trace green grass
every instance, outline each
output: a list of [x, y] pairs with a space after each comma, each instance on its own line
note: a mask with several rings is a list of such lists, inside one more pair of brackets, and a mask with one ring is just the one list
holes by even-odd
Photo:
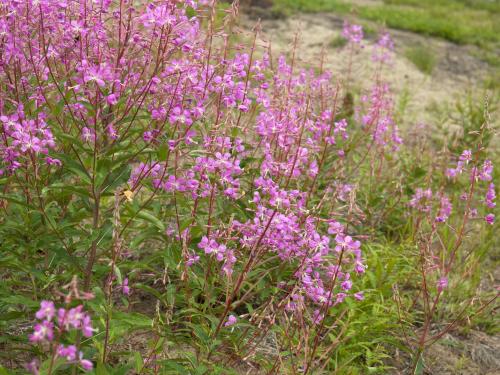
[[333, 48], [340, 48], [344, 47], [347, 43], [347, 39], [346, 39], [340, 35], [336, 37], [330, 42], [330, 46]]
[[344, 13], [350, 11], [351, 7], [348, 3], [338, 0], [274, 0], [274, 8], [278, 9], [294, 11], [313, 12], [331, 11]]
[[392, 28], [406, 30], [422, 34], [439, 37], [460, 44], [474, 44], [483, 47], [500, 42], [498, 26], [495, 22], [494, 14], [490, 12], [467, 7], [456, 7], [452, 5], [433, 5], [422, 2], [422, 6], [387, 5], [372, 7], [363, 7], [359, 9], [361, 17], [383, 23]]
[[500, 2], [485, 0], [385, 0], [383, 4], [373, 5], [354, 5], [347, 0], [275, 0], [275, 8], [291, 11], [316, 12], [334, 12], [343, 14], [352, 13], [366, 19], [394, 28], [442, 38], [458, 44], [473, 44], [489, 50], [497, 48], [500, 44]]
[[436, 64], [436, 58], [433, 52], [424, 46], [420, 45], [416, 45], [409, 48], [405, 51], [405, 55], [407, 59], [411, 61], [420, 71], [426, 74], [431, 74]]

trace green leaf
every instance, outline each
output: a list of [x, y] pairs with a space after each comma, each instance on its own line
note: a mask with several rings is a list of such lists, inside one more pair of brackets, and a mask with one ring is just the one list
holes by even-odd
[[144, 362], [142, 357], [140, 353], [139, 352], [135, 352], [134, 354], [135, 368], [136, 372], [139, 373], [140, 373], [144, 365]]
[[1, 365], [0, 366], [0, 375], [10, 375], [11, 373], [5, 368]]
[[109, 375], [109, 372], [105, 365], [101, 362], [100, 361], [97, 365], [96, 370], [96, 375]]
[[204, 364], [200, 364], [194, 368], [194, 374], [199, 375], [203, 375], [208, 373], [208, 369], [207, 366], [203, 365]]
[[124, 375], [129, 374], [134, 365], [130, 364], [126, 364], [122, 366], [116, 366], [116, 364], [112, 370], [112, 374], [115, 375]]
[[159, 361], [159, 364], [162, 365], [162, 369], [165, 370], [171, 370], [166, 373], [169, 374], [190, 375], [190, 372], [183, 366], [172, 359], [167, 359], [169, 360], [165, 360]]
[[126, 210], [130, 215], [130, 217], [135, 217], [143, 219], [152, 224], [157, 228], [163, 233], [165, 232], [165, 227], [164, 223], [152, 214], [149, 212], [143, 209], [138, 212], [134, 212], [130, 206], [126, 206]]
[[80, 163], [71, 158], [67, 154], [54, 154], [54, 156], [62, 161], [64, 170], [70, 171], [74, 175], [80, 178], [82, 182], [86, 185], [91, 185], [92, 181], [88, 172]]
[[165, 161], [167, 160], [168, 150], [168, 145], [165, 143], [164, 145], [159, 147], [158, 152], [158, 160], [161, 161]]
[[120, 286], [121, 284], [122, 286], [123, 281], [122, 283], [122, 277], [120, 269], [119, 270], [118, 266], [114, 265], [114, 272], [117, 278], [117, 280]]
[[55, 374], [57, 370], [64, 365], [66, 365], [67, 362], [65, 358], [58, 358], [53, 361], [50, 358], [48, 359], [42, 363], [39, 369], [39, 373], [45, 375], [45, 374], [49, 374], [49, 369], [51, 369], [51, 374]]
[[17, 304], [30, 307], [30, 308], [34, 308], [38, 306], [39, 304], [38, 302], [34, 301], [30, 298], [17, 294], [18, 295], [8, 295], [10, 296], [0, 298], [0, 301], [8, 305], [17, 305]]
[[418, 358], [415, 369], [414, 374], [415, 375], [422, 375], [423, 373], [424, 367], [424, 363], [423, 358], [421, 354], [418, 354]]
[[[15, 320], [20, 318], [24, 316], [25, 315], [23, 312], [17, 311], [11, 311], [6, 313], [0, 314], [0, 321], [5, 322], [9, 320]], [[0, 370], [0, 375], [2, 375], [1, 372]], [[0, 369], [1, 371], [1, 367]]]
[[62, 183], [55, 183], [51, 185], [46, 187], [42, 190], [42, 194], [46, 194], [46, 193], [51, 191], [54, 190], [58, 193], [58, 198], [62, 197], [61, 196], [61, 192], [67, 193], [66, 194], [70, 197], [73, 193], [81, 196], [87, 198], [92, 198], [92, 197], [88, 189], [81, 187], [69, 185], [61, 182]]
[[127, 313], [116, 311], [113, 314], [116, 324], [126, 325], [133, 329], [150, 328], [152, 327], [153, 320], [147, 316], [137, 313]]
[[159, 292], [155, 289], [147, 285], [138, 283], [135, 283], [134, 286], [135, 289], [140, 289], [155, 296], [158, 300], [162, 300], [162, 296], [160, 292]]
[[38, 210], [36, 207], [29, 204], [20, 199], [15, 198], [11, 196], [4, 195], [0, 195], [0, 199], [2, 199], [12, 203], [20, 205], [33, 210]]

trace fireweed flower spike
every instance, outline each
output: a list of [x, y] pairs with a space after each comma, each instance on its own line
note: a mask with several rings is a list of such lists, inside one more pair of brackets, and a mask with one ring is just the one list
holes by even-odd
[[392, 57], [392, 52], [394, 49], [394, 45], [389, 33], [383, 33], [380, 37], [376, 44], [372, 55], [372, 59], [374, 62], [389, 63]]
[[436, 222], [440, 222], [441, 223], [446, 221], [449, 217], [451, 213], [452, 209], [452, 205], [449, 199], [446, 195], [443, 194], [440, 199], [440, 204], [439, 213], [437, 217], [435, 218]]
[[363, 36], [363, 31], [362, 26], [359, 25], [351, 24], [345, 20], [342, 33], [342, 36], [352, 43], [360, 44], [362, 41], [364, 34]]
[[[490, 160], [485, 160], [480, 169], [472, 165], [473, 155], [470, 150], [464, 150], [459, 156], [455, 168], [448, 168], [444, 174], [455, 183], [459, 181], [461, 175], [465, 172], [469, 172], [469, 183], [475, 182], [476, 186], [474, 190], [475, 195], [470, 197], [466, 191], [459, 196], [459, 200], [466, 201], [471, 200], [468, 215], [471, 218], [477, 218], [479, 213], [479, 209], [471, 204], [478, 202], [483, 203], [486, 211], [490, 210], [496, 207], [496, 194], [494, 182], [485, 185], [480, 182], [488, 182], [492, 180], [493, 166]], [[408, 205], [422, 212], [431, 212], [434, 206], [438, 206], [435, 218], [435, 223], [443, 223], [447, 221], [451, 214], [453, 207], [450, 199], [445, 193], [433, 193], [431, 189], [427, 189], [417, 188]], [[494, 223], [495, 218], [494, 214], [490, 212], [484, 214], [484, 221], [490, 225]], [[480, 194], [485, 194], [480, 198], [476, 196]]]
[[[83, 358], [83, 353], [78, 351], [76, 346], [72, 344], [67, 345], [61, 344], [56, 340], [61, 340], [64, 336], [71, 337], [75, 337], [69, 335], [70, 331], [79, 330], [83, 336], [88, 338], [92, 336], [95, 329], [92, 328], [91, 319], [89, 315], [84, 312], [82, 304], [72, 309], [60, 308], [56, 312], [55, 302], [43, 300], [36, 314], [36, 318], [42, 321], [35, 324], [33, 333], [29, 335], [29, 339], [33, 344], [52, 343], [50, 347], [54, 351], [53, 356], [64, 359], [69, 364], [78, 363], [84, 370], [89, 371], [93, 368], [92, 362]], [[38, 374], [37, 360], [33, 360], [28, 367], [33, 374]]]

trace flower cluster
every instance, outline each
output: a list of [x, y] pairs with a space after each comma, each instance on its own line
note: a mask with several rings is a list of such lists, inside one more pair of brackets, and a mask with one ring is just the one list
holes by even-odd
[[[10, 115], [0, 115], [0, 122], [2, 125], [2, 132], [4, 136], [4, 140], [0, 149], [0, 156], [7, 170], [11, 172], [17, 169], [24, 163], [30, 159], [22, 156], [37, 155], [45, 156], [47, 164], [60, 164], [58, 160], [49, 158], [47, 155], [50, 148], [54, 148], [55, 144], [54, 138], [50, 129], [46, 122], [46, 116], [42, 111], [36, 118], [30, 119], [26, 118], [22, 103], [20, 103], [14, 113]], [[4, 173], [0, 168], [0, 174]]]
[[400, 136], [398, 127], [393, 117], [394, 105], [391, 95], [390, 89], [388, 83], [381, 83], [373, 87], [370, 95], [361, 97], [362, 103], [366, 104], [367, 108], [361, 118], [363, 126], [370, 132], [374, 142], [380, 146], [391, 145], [392, 150], [397, 151], [403, 142]]
[[[468, 171], [470, 175], [469, 179], [469, 183], [473, 182], [476, 186], [468, 192], [461, 194], [460, 199], [467, 202], [469, 211], [467, 213], [469, 217], [474, 218], [478, 216], [478, 209], [472, 206], [476, 202], [475, 197], [481, 189], [481, 186], [476, 184], [481, 181], [488, 182], [492, 180], [493, 166], [490, 160], [485, 160], [480, 168], [472, 166], [473, 156], [471, 150], [464, 150], [459, 157], [457, 162], [456, 167], [447, 169], [445, 174], [449, 179], [456, 180], [464, 173]], [[438, 211], [435, 217], [435, 222], [442, 223], [446, 221], [450, 216], [453, 207], [450, 199], [445, 193], [433, 194], [432, 189], [427, 189], [417, 188], [408, 205], [422, 212], [431, 212], [433, 207], [434, 203], [438, 202]], [[480, 200], [484, 203], [485, 210], [487, 211], [496, 207], [496, 195], [494, 183], [490, 182], [487, 186], [484, 198]], [[490, 212], [486, 212], [484, 219], [488, 224], [493, 224], [495, 218], [494, 214]]]
[[451, 168], [447, 169], [446, 174], [449, 178], [457, 177], [457, 176], [461, 174], [472, 159], [472, 152], [469, 150], [464, 150], [461, 155], [460, 155], [455, 168]]
[[443, 193], [440, 199], [440, 206], [438, 216], [435, 218], [436, 222], [445, 222], [449, 217], [451, 213], [452, 209], [452, 205], [449, 198], [444, 194]]
[[[495, 216], [490, 210], [496, 207], [496, 199], [495, 184], [491, 182], [493, 171], [493, 165], [490, 159], [485, 160], [480, 167], [473, 164], [473, 154], [471, 150], [464, 150], [459, 157], [455, 168], [451, 168], [447, 169], [446, 174], [448, 178], [456, 180], [462, 174], [468, 171], [469, 173], [469, 181], [474, 181], [477, 186], [476, 190], [481, 189], [480, 182], [489, 182], [486, 188], [486, 192], [483, 201], [485, 207], [486, 213], [484, 217], [485, 222], [489, 224], [493, 224], [495, 220]], [[477, 208], [471, 208], [470, 216], [475, 216], [477, 213]], [[467, 200], [473, 199], [468, 194], [464, 193], [462, 199]]]
[[372, 59], [374, 62], [387, 63], [391, 61], [392, 56], [392, 52], [394, 49], [394, 44], [388, 32], [381, 35], [374, 48], [372, 55]]
[[496, 201], [495, 203], [496, 197], [495, 187], [494, 183], [490, 183], [488, 186], [488, 189], [486, 193], [485, 199], [485, 203], [488, 208], [493, 209], [495, 206], [496, 208]]
[[[68, 309], [62, 308], [57, 309], [53, 301], [49, 301], [43, 300], [40, 305], [40, 309], [36, 313], [36, 317], [40, 322], [36, 323], [34, 327], [34, 331], [29, 337], [30, 341], [35, 344], [55, 342], [55, 356], [66, 359], [69, 364], [79, 364], [84, 370], [88, 371], [92, 370], [93, 366], [92, 362], [83, 358], [83, 353], [77, 349], [76, 345], [64, 345], [62, 342], [63, 336], [73, 330], [80, 331], [84, 337], [92, 337], [94, 330], [92, 327], [90, 316], [83, 311], [83, 305]], [[31, 367], [37, 373], [34, 362]]]
[[399, 134], [399, 128], [394, 118], [394, 103], [389, 84], [383, 80], [382, 69], [385, 65], [389, 64], [391, 60], [391, 53], [394, 47], [392, 40], [388, 33], [383, 33], [374, 47], [372, 57], [373, 61], [378, 63], [378, 68], [376, 72], [376, 80], [369, 95], [363, 95], [361, 98], [362, 107], [357, 109], [357, 115], [366, 131], [370, 133], [374, 143], [380, 147], [390, 146], [391, 151], [398, 151], [403, 142]]
[[427, 189], [417, 188], [414, 194], [409, 203], [410, 207], [415, 208], [422, 212], [429, 212], [432, 207], [432, 200], [433, 194], [431, 189]]
[[342, 36], [348, 40], [349, 42], [359, 44], [362, 42], [364, 36], [362, 26], [354, 24], [350, 24], [349, 22], [345, 21], [344, 22]]
[[204, 250], [205, 254], [213, 254], [218, 262], [224, 262], [222, 269], [227, 275], [231, 275], [233, 272], [233, 266], [236, 261], [233, 250], [229, 249], [223, 244], [219, 244], [213, 239], [209, 240], [205, 235], [201, 241], [198, 245], [199, 248]]

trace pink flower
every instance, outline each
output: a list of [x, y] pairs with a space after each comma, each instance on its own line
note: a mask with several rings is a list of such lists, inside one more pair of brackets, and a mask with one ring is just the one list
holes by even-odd
[[82, 326], [81, 328], [82, 332], [85, 337], [90, 337], [92, 336], [95, 329], [93, 329], [91, 323], [91, 319], [89, 315], [85, 315], [82, 320], [81, 322]]
[[83, 140], [88, 143], [95, 143], [96, 139], [95, 131], [94, 130], [87, 127], [83, 127], [82, 130], [82, 135], [81, 135]]
[[453, 178], [457, 176], [458, 172], [458, 170], [453, 168], [449, 168], [449, 170], [448, 168], [445, 174], [448, 178]]
[[233, 315], [229, 315], [229, 317], [228, 317], [226, 322], [224, 324], [225, 327], [228, 327], [233, 325], [237, 322], [237, 318]]
[[55, 306], [53, 302], [44, 300], [42, 301], [41, 302], [40, 309], [38, 310], [36, 314], [36, 318], [41, 320], [46, 318], [50, 322], [55, 315]]
[[330, 234], [343, 234], [344, 230], [345, 230], [344, 226], [340, 223], [334, 220], [333, 220], [329, 223], [328, 232]]
[[437, 287], [439, 291], [443, 291], [444, 289], [448, 287], [448, 278], [444, 276], [439, 279], [437, 283]]
[[495, 199], [496, 201], [496, 196], [495, 187], [494, 183], [490, 183], [490, 184], [487, 191], [485, 199], [486, 206], [489, 208], [493, 208], [496, 206]]
[[118, 135], [115, 129], [111, 123], [110, 125], [108, 125], [106, 129], [107, 131], [107, 133], [110, 139], [114, 139], [113, 140], [118, 138]]
[[36, 359], [34, 359], [26, 365], [26, 369], [30, 372], [35, 375], [37, 375], [40, 373], [39, 370], [39, 361]]
[[62, 162], [58, 159], [53, 158], [49, 157], [46, 157], [46, 161], [48, 165], [62, 166]]
[[118, 103], [118, 99], [116, 94], [111, 94], [106, 97], [106, 102], [110, 105], [116, 105]]
[[359, 261], [356, 261], [354, 269], [356, 273], [364, 273], [367, 267], [367, 266], [363, 264]]
[[344, 25], [342, 35], [345, 38], [349, 41], [356, 44], [360, 44], [363, 38], [363, 31], [362, 26], [348, 23], [347, 21], [344, 21]]
[[460, 154], [459, 160], [464, 162], [467, 163], [471, 161], [472, 159], [472, 154], [471, 150], [464, 150], [461, 155]]
[[88, 67], [84, 74], [84, 78], [83, 79], [85, 83], [94, 82], [101, 88], [105, 86], [104, 78], [102, 72], [101, 68], [94, 66], [90, 66], [92, 67]]
[[192, 255], [189, 255], [187, 262], [186, 260], [186, 265], [189, 267], [198, 262], [200, 258], [201, 257], [195, 254], [190, 254]]
[[60, 328], [64, 328], [67, 322], [67, 313], [66, 309], [62, 308], [59, 308], [58, 311], [57, 315], [58, 319], [58, 324]]
[[314, 310], [312, 320], [313, 324], [319, 324], [324, 318], [324, 314], [321, 313], [319, 309], [315, 309], [317, 310]]
[[93, 368], [93, 363], [89, 360], [81, 358], [79, 362], [81, 367], [86, 371], [91, 371]]
[[343, 250], [358, 250], [361, 244], [360, 241], [354, 240], [353, 240], [351, 236], [345, 236], [341, 234], [338, 234], [335, 238], [337, 245], [334, 249], [338, 252], [340, 252]]
[[52, 322], [46, 321], [41, 322], [43, 323], [37, 324], [35, 325], [33, 334], [29, 336], [30, 341], [33, 342], [37, 342], [45, 340], [50, 341], [52, 341], [54, 336], [53, 332], [53, 328], [54, 326]]
[[493, 165], [491, 161], [492, 160], [485, 160], [481, 169], [478, 174], [475, 175], [481, 180], [484, 181], [491, 181], [493, 177], [492, 178], [493, 169]]
[[438, 216], [435, 219], [436, 222], [445, 222], [449, 217], [451, 213], [452, 207], [452, 205], [449, 199], [446, 195], [442, 195], [442, 196], [440, 200], [440, 204], [441, 204]]
[[484, 219], [485, 219], [485, 220], [488, 224], [493, 225], [495, 220], [495, 215], [490, 213], [491, 214], [486, 215]]
[[409, 203], [410, 206], [417, 209], [422, 212], [428, 212], [432, 209], [432, 204], [431, 200], [433, 196], [433, 193], [431, 189], [427, 189], [425, 190], [421, 188], [417, 188], [412, 198]]
[[69, 310], [66, 316], [66, 323], [74, 328], [80, 328], [82, 325], [82, 320], [84, 319], [85, 315], [83, 312], [83, 305], [80, 305], [76, 307]]
[[350, 290], [352, 287], [352, 282], [351, 280], [347, 280], [341, 283], [341, 288], [346, 291]]
[[364, 300], [364, 295], [362, 291], [360, 292], [358, 292], [354, 294], [354, 296], [357, 300], [361, 301]]
[[128, 278], [125, 278], [122, 283], [122, 293], [127, 296], [130, 295], [129, 281]]
[[75, 345], [70, 345], [66, 347], [64, 345], [60, 345], [57, 352], [58, 356], [63, 357], [64, 357], [69, 361], [73, 361], [76, 359], [77, 349]]
[[344, 301], [347, 295], [346, 294], [341, 292], [336, 295], [336, 304], [341, 303]]

